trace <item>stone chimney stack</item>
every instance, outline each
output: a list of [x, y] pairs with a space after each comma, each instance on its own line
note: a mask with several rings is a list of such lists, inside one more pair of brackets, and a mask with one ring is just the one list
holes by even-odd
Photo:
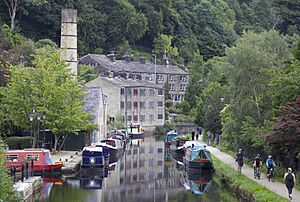
[[124, 60], [129, 63], [131, 61], [131, 57], [127, 51], [123, 57]]
[[66, 61], [68, 64], [68, 66], [75, 75], [77, 75], [77, 10], [75, 9], [63, 9], [62, 11], [61, 24], [61, 49], [63, 49], [61, 55], [61, 59]]
[[163, 65], [168, 66], [169, 66], [169, 61], [165, 53], [163, 56], [163, 62], [162, 60], [163, 64]]
[[146, 59], [144, 55], [142, 54], [141, 53], [140, 60], [141, 65], [142, 64], [146, 64]]

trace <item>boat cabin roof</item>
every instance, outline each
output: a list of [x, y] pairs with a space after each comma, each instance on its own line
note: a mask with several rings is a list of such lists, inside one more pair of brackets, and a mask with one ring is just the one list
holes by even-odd
[[83, 151], [89, 151], [98, 152], [102, 152], [102, 147], [98, 147], [90, 146], [89, 147], [85, 147], [84, 146]]
[[7, 154], [14, 153], [49, 153], [51, 152], [47, 149], [26, 149], [22, 150], [7, 150], [6, 152]]

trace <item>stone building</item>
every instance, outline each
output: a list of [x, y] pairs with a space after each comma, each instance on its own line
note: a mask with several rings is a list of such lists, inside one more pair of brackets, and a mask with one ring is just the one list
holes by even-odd
[[147, 130], [152, 130], [156, 126], [164, 125], [165, 116], [164, 95], [164, 89], [160, 86], [146, 81], [127, 79], [119, 78], [99, 77], [94, 80], [87, 83], [87, 87], [100, 87], [105, 95], [107, 95], [108, 109], [108, 117], [109, 121], [113, 122], [119, 114], [124, 119], [124, 125], [129, 125], [130, 123], [137, 124], [141, 124], [142, 127]]
[[88, 87], [87, 90], [86, 95], [84, 99], [85, 104], [84, 106], [84, 110], [87, 111], [91, 112], [94, 124], [97, 124], [98, 128], [92, 132], [91, 137], [91, 142], [98, 142], [103, 139], [105, 138], [105, 134], [108, 132], [107, 125], [107, 96], [102, 93], [102, 89], [99, 87]]
[[174, 103], [185, 100], [185, 93], [188, 81], [188, 72], [185, 71], [177, 66], [169, 65], [168, 59], [165, 57], [162, 64], [148, 63], [144, 57], [140, 57], [140, 61], [132, 61], [131, 57], [128, 54], [124, 55], [123, 60], [116, 60], [114, 53], [108, 55], [90, 54], [83, 56], [79, 61], [80, 64], [90, 65], [95, 67], [95, 71], [101, 76], [108, 76], [112, 74], [114, 78], [115, 77], [121, 77], [126, 79], [130, 79], [148, 81], [166, 88], [167, 85], [169, 89], [169, 94]]

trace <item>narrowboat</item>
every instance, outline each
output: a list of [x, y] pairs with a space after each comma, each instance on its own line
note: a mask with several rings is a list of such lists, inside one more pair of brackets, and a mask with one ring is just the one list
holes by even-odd
[[114, 139], [108, 138], [110, 139], [102, 140], [101, 142], [106, 144], [108, 149], [109, 149], [110, 158], [109, 159], [109, 163], [115, 162], [119, 159], [120, 159], [123, 154], [124, 150], [124, 146], [123, 148], [121, 140], [115, 139]]
[[110, 157], [109, 148], [108, 148], [106, 143], [95, 143], [95, 144], [92, 145], [98, 147], [102, 148], [102, 153], [104, 157], [105, 166], [108, 166], [109, 165], [109, 161]]
[[82, 168], [90, 168], [99, 167], [103, 167], [105, 166], [105, 162], [103, 153], [103, 149], [102, 147], [90, 146], [88, 147], [84, 147], [82, 153], [81, 169]]
[[126, 145], [126, 140], [124, 135], [121, 133], [115, 133], [113, 134], [109, 134], [107, 137], [107, 139], [117, 139], [121, 141], [121, 144], [124, 149]]
[[185, 156], [183, 158], [183, 162], [187, 171], [192, 173], [201, 171], [201, 169], [213, 170], [213, 167], [212, 160], [210, 152], [206, 149], [206, 145], [199, 145], [195, 146], [186, 148], [185, 152]]
[[136, 125], [130, 124], [130, 126], [128, 126], [127, 130], [128, 134], [131, 139], [141, 139], [144, 135], [144, 131], [139, 124]]
[[129, 135], [127, 130], [125, 129], [119, 129], [121, 130], [117, 130], [118, 135], [120, 133], [124, 135], [126, 142], [127, 144], [129, 141]]
[[174, 131], [170, 131], [166, 134], [165, 141], [165, 145], [167, 146], [171, 145], [172, 140], [177, 136], [177, 132], [173, 130]]
[[31, 170], [31, 163], [33, 160], [33, 169], [35, 174], [48, 173], [61, 173], [62, 163], [63, 162], [53, 162], [51, 158], [50, 151], [46, 149], [25, 149], [23, 150], [7, 150], [6, 152], [7, 164], [6, 164], [8, 169], [13, 168], [15, 167], [17, 171], [21, 171], [22, 167], [22, 163], [27, 162], [29, 163], [29, 167]]
[[178, 136], [174, 138], [173, 138], [170, 148], [170, 152], [173, 157], [174, 158], [179, 161], [180, 161], [184, 160], [182, 159], [185, 153], [185, 149], [184, 145], [188, 140], [189, 142], [189, 138], [185, 136]]
[[185, 180], [184, 187], [188, 190], [189, 190], [194, 194], [198, 195], [202, 195], [208, 192], [212, 185], [212, 180], [213, 172], [211, 171], [203, 170], [201, 171], [195, 175], [196, 174], [189, 175], [191, 174], [187, 174], [187, 176]]

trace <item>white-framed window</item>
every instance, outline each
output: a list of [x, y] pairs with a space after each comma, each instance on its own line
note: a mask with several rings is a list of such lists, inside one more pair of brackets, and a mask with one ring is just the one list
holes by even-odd
[[161, 101], [158, 102], [158, 107], [163, 107], [163, 102]]
[[155, 96], [155, 90], [153, 89], [149, 89], [149, 95], [151, 96]]
[[17, 162], [18, 160], [18, 156], [19, 158], [18, 154], [7, 154], [6, 157], [8, 162]]
[[33, 161], [31, 160], [35, 161], [39, 161], [39, 154], [27, 154], [26, 157], [27, 161]]
[[187, 80], [186, 76], [182, 75], [180, 77], [180, 81], [186, 81]]
[[158, 95], [164, 95], [164, 90], [162, 89], [158, 89]]
[[175, 81], [175, 77], [176, 76], [172, 75], [167, 76], [169, 77], [169, 81]]
[[142, 101], [140, 103], [140, 109], [144, 109], [145, 107], [145, 103], [146, 102]]
[[163, 114], [158, 114], [158, 119], [161, 119], [159, 120], [163, 119]]
[[140, 96], [145, 96], [146, 94], [146, 89], [140, 89]]

